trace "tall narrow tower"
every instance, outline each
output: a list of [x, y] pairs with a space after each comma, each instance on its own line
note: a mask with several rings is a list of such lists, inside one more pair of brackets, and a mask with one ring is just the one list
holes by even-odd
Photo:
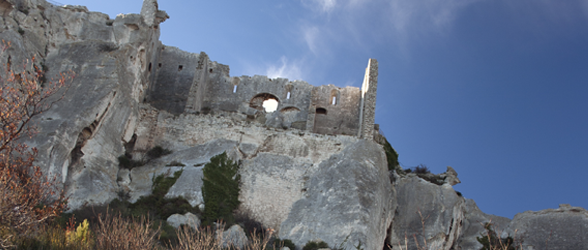
[[378, 64], [377, 59], [369, 59], [368, 65], [366, 69], [364, 79], [361, 90], [360, 117], [360, 127], [358, 133], [358, 138], [373, 140], [375, 117], [376, 100], [377, 92]]

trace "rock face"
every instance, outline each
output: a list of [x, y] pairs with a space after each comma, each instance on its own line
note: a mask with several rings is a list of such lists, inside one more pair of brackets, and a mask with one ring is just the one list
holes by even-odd
[[465, 199], [465, 218], [461, 235], [458, 241], [456, 249], [481, 249], [482, 245], [477, 241], [477, 237], [481, 237], [482, 235], [486, 235], [487, 231], [483, 226], [487, 223], [491, 223], [496, 232], [504, 232], [511, 220], [507, 218], [483, 213], [478, 207], [474, 201], [470, 199]]
[[[480, 247], [475, 238], [484, 232], [483, 223], [493, 220], [507, 235], [517, 229], [526, 246], [541, 249], [548, 242], [550, 249], [582, 249], [586, 241], [587, 210], [566, 206], [557, 209], [519, 214], [509, 225], [508, 219], [482, 213], [473, 202], [458, 196], [451, 186], [461, 182], [451, 166], [441, 175], [400, 175], [388, 171], [384, 150], [372, 139], [383, 137], [373, 128], [377, 82], [377, 61], [370, 59], [362, 88], [311, 85], [305, 82], [256, 76], [230, 77], [229, 67], [210, 60], [205, 53], [195, 54], [161, 44], [159, 25], [169, 17], [159, 9], [156, 0], [144, 0], [140, 14], [121, 14], [114, 19], [81, 6], [58, 7], [43, 0], [0, 0], [0, 38], [11, 44], [0, 56], [1, 64], [19, 73], [25, 60], [36, 57], [35, 65], [44, 70], [49, 78], [63, 72], [72, 72], [76, 76], [63, 91], [63, 99], [34, 120], [40, 132], [27, 143], [39, 151], [36, 164], [49, 176], [57, 177], [69, 200], [70, 210], [89, 205], [103, 205], [123, 194], [132, 202], [151, 193], [154, 177], [158, 175], [172, 176], [179, 171], [183, 172], [164, 197], [185, 197], [192, 206], [203, 207], [202, 186], [202, 167], [214, 156], [224, 152], [240, 164], [241, 184], [240, 211], [276, 230], [280, 237], [302, 246], [311, 240], [323, 240], [331, 246], [351, 249], [360, 246], [368, 250], [380, 250], [385, 243], [404, 248], [405, 235], [409, 240], [407, 249], [416, 249], [415, 235], [419, 245], [431, 249], [476, 249]], [[147, 164], [128, 170], [119, 167], [118, 157], [123, 155], [134, 160], [144, 160]], [[156, 146], [171, 150], [171, 154], [151, 160], [147, 152]], [[227, 234], [244, 244], [247, 239], [239, 226], [229, 229]], [[278, 112], [266, 112], [261, 104], [268, 99], [278, 100]], [[182, 223], [187, 215], [170, 216], [170, 223]]]
[[[465, 200], [457, 194], [449, 184], [437, 185], [424, 180], [414, 174], [408, 174], [407, 176], [399, 179], [395, 184], [397, 192], [397, 197], [398, 207], [396, 211], [396, 215], [390, 233], [389, 240], [389, 244], [394, 247], [400, 246], [404, 248], [413, 249], [419, 249], [417, 245], [422, 248], [431, 249], [443, 249], [448, 250], [453, 247], [461, 232], [463, 223], [465, 216]], [[408, 242], [404, 241], [408, 238]]]
[[[0, 61], [5, 62], [10, 58], [13, 70], [20, 72], [22, 63], [34, 56], [40, 69], [44, 68], [49, 79], [61, 72], [71, 71], [76, 75], [62, 100], [36, 119], [40, 131], [28, 144], [39, 149], [37, 161], [45, 173], [58, 177], [67, 191], [70, 209], [86, 204], [102, 204], [115, 198], [117, 193], [117, 157], [124, 153], [124, 143], [131, 141], [138, 116], [138, 104], [144, 95], [148, 85], [149, 61], [155, 60], [160, 43], [158, 25], [168, 16], [159, 11], [140, 14], [119, 15], [113, 20], [104, 14], [90, 11], [81, 6], [58, 7], [41, 0], [12, 0], [1, 1], [0, 8], [2, 15], [0, 37], [12, 45], [1, 56]], [[154, 20], [146, 24], [145, 19]]]
[[387, 230], [393, 218], [393, 212], [396, 206], [395, 193], [388, 178], [385, 155], [374, 142], [362, 140], [346, 148], [340, 153], [334, 155], [319, 165], [317, 171], [307, 177], [303, 190], [303, 198], [295, 202], [286, 220], [280, 225], [280, 238], [291, 239], [297, 246], [302, 246], [309, 241], [321, 240], [327, 243], [332, 247], [342, 247], [347, 250], [357, 246], [363, 246], [367, 249], [382, 249]]
[[573, 207], [567, 204], [563, 204], [557, 209], [548, 209], [536, 212], [530, 211], [517, 214], [503, 233], [503, 238], [507, 235], [515, 236], [515, 240], [522, 241], [522, 245], [524, 249], [553, 249], [557, 250], [572, 249], [587, 249], [588, 235], [588, 211], [580, 207]]

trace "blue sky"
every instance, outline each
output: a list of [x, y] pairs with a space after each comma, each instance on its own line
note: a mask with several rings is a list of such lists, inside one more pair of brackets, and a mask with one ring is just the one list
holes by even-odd
[[[425, 164], [435, 173], [444, 172], [447, 165], [456, 169], [462, 182], [454, 187], [467, 198], [474, 199], [484, 212], [512, 218], [517, 212], [555, 208], [562, 203], [588, 208], [588, 0], [325, 0], [193, 1], [161, 0], [158, 5], [172, 17], [161, 25], [163, 43], [196, 53], [204, 51], [214, 60], [230, 66], [232, 75], [264, 75], [304, 80], [314, 85], [360, 86], [368, 59], [375, 58], [380, 62], [376, 121], [400, 156], [399, 161], [405, 168]], [[140, 13], [142, 0], [113, 1], [59, 0], [64, 4], [86, 5], [90, 10], [107, 13], [113, 18], [119, 13]]]

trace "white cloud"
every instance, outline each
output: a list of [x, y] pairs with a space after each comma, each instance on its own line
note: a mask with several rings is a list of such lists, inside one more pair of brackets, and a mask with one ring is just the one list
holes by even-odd
[[334, 10], [337, 4], [337, 0], [302, 0], [302, 3], [305, 7], [314, 11], [320, 12], [329, 13]]
[[390, 21], [395, 29], [396, 33], [404, 37], [417, 33], [442, 33], [449, 29], [453, 22], [459, 14], [461, 10], [467, 6], [481, 0], [396, 0], [390, 2], [390, 7], [391, 15], [389, 15]]
[[304, 26], [306, 27], [302, 27], [302, 31], [306, 44], [310, 50], [311, 51], [316, 55], [318, 52], [318, 47], [320, 42], [319, 39], [320, 33], [319, 28], [315, 26], [309, 27]]
[[266, 70], [266, 75], [270, 78], [287, 78], [291, 80], [300, 80], [304, 79], [302, 76], [301, 64], [299, 61], [295, 62], [291, 62], [284, 56], [282, 56], [277, 64], [269, 65]]

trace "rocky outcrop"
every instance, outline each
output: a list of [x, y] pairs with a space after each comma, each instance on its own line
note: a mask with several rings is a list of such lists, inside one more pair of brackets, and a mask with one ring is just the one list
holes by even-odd
[[28, 144], [39, 149], [37, 163], [45, 173], [60, 178], [69, 198], [69, 208], [76, 208], [86, 204], [104, 204], [117, 196], [117, 157], [124, 153], [124, 143], [131, 141], [138, 116], [138, 103], [142, 98], [148, 83], [148, 65], [157, 55], [159, 30], [153, 28], [166, 18], [160, 18], [149, 24], [145, 23], [146, 16], [136, 14], [120, 15], [113, 21], [103, 13], [91, 12], [80, 6], [57, 7], [42, 0], [13, 1], [2, 1], [2, 19], [0, 25], [0, 38], [11, 44], [0, 60], [4, 62], [10, 59], [13, 71], [20, 72], [25, 60], [34, 57], [49, 79], [62, 72], [72, 72], [76, 76], [64, 91], [64, 98], [34, 121], [39, 125], [39, 132]]
[[568, 204], [562, 204], [558, 209], [548, 209], [535, 212], [529, 211], [515, 215], [513, 219], [506, 230], [502, 233], [502, 237], [509, 235], [515, 238], [518, 247], [522, 245], [524, 249], [552, 249], [556, 250], [573, 249], [587, 249], [586, 244], [588, 240], [588, 211], [580, 207], [573, 207]]
[[478, 242], [477, 238], [487, 234], [487, 230], [485, 228], [486, 223], [492, 223], [492, 228], [497, 232], [504, 232], [511, 220], [507, 218], [483, 213], [478, 207], [474, 201], [470, 199], [465, 199], [465, 218], [462, 231], [458, 241], [456, 249], [481, 249], [483, 245]]
[[384, 153], [379, 145], [369, 141], [361, 140], [343, 149], [341, 153], [335, 154], [319, 165], [317, 170], [306, 178], [303, 189], [303, 198], [295, 202], [287, 218], [280, 226], [280, 238], [291, 239], [297, 246], [302, 246], [309, 241], [321, 240], [327, 243], [332, 247], [341, 247], [345, 249], [351, 249], [358, 246], [362, 246], [366, 249], [382, 249], [386, 235], [386, 230], [392, 222], [396, 205], [395, 194], [387, 175], [387, 164]]
[[[11, 45], [0, 56], [0, 63], [19, 73], [25, 60], [36, 57], [35, 65], [44, 70], [49, 78], [63, 72], [72, 72], [76, 76], [61, 93], [63, 98], [35, 120], [40, 132], [27, 143], [39, 150], [36, 164], [49, 176], [57, 177], [69, 200], [70, 210], [87, 205], [103, 205], [120, 196], [133, 202], [152, 192], [154, 177], [183, 171], [165, 198], [185, 197], [192, 206], [203, 208], [202, 186], [203, 166], [214, 156], [224, 152], [240, 164], [241, 184], [240, 211], [276, 230], [282, 239], [292, 239], [299, 247], [312, 240], [323, 240], [332, 247], [382, 249], [384, 243], [410, 249], [422, 247], [429, 249], [479, 249], [476, 237], [486, 232], [482, 225], [491, 221], [504, 236], [517, 232], [525, 247], [559, 249], [580, 249], [584, 246], [588, 212], [581, 208], [563, 206], [558, 209], [518, 214], [510, 224], [508, 219], [482, 213], [473, 201], [464, 199], [450, 187], [460, 183], [455, 170], [449, 166], [444, 174], [406, 174], [388, 173], [386, 156], [381, 146], [373, 142], [370, 133], [362, 133], [362, 140], [356, 136], [358, 130], [372, 131], [373, 124], [356, 127], [360, 90], [355, 88], [338, 88], [332, 85], [315, 87], [303, 82], [263, 77], [229, 77], [229, 66], [212, 62], [205, 53], [193, 54], [162, 45], [159, 39], [159, 24], [168, 18], [166, 13], [158, 9], [156, 0], [145, 0], [140, 14], [119, 15], [114, 19], [81, 6], [57, 7], [43, 0], [0, 0], [0, 38]], [[263, 111], [259, 104], [271, 97], [281, 100], [281, 109], [273, 113]], [[144, 166], [127, 169], [119, 168], [118, 156], [145, 161]], [[151, 160], [146, 153], [157, 145], [174, 153]], [[227, 234], [243, 244], [247, 239], [239, 226], [230, 228]], [[180, 224], [188, 214], [169, 217], [170, 223]], [[330, 106], [329, 116], [322, 106]], [[370, 105], [375, 104], [375, 91]]]
[[391, 246], [412, 249], [443, 249], [448, 250], [452, 248], [460, 235], [465, 217], [465, 202], [463, 198], [457, 194], [453, 188], [448, 184], [439, 185], [431, 183], [413, 174], [409, 174], [406, 176], [398, 179], [394, 185], [397, 192], [397, 200], [398, 206], [392, 227], [390, 230], [389, 243]]

